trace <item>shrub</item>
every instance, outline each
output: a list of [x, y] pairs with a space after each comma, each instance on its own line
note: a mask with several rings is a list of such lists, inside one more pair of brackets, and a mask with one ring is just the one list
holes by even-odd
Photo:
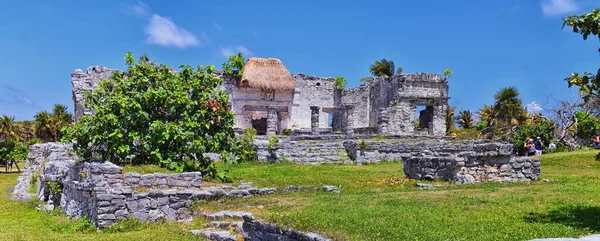
[[525, 140], [529, 138], [533, 138], [534, 139], [539, 136], [546, 147], [547, 147], [549, 142], [554, 140], [553, 133], [553, 127], [551, 123], [542, 123], [536, 125], [522, 126], [518, 128], [516, 132], [511, 133], [510, 139], [510, 143], [512, 143], [517, 149], [519, 153], [525, 153], [525, 147], [524, 149]]
[[286, 135], [290, 135], [291, 133], [291, 129], [286, 128], [286, 129], [283, 130], [283, 134]]
[[360, 147], [361, 149], [365, 149], [367, 146], [367, 144], [365, 140], [363, 139], [361, 139], [360, 143]]
[[119, 164], [154, 164], [176, 171], [203, 171], [206, 176], [216, 176], [215, 164], [207, 157], [203, 157], [202, 153], [219, 153], [226, 158], [235, 141], [233, 126], [234, 114], [227, 109], [228, 97], [226, 91], [216, 87], [223, 81], [213, 74], [214, 66], [198, 66], [196, 70], [188, 65], [180, 65], [181, 72], [176, 73], [169, 66], [156, 63], [143, 54], [136, 64], [130, 52], [125, 57], [128, 68], [126, 72], [114, 71], [112, 77], [99, 83], [98, 89], [85, 96], [85, 106], [91, 109], [95, 114], [91, 116], [85, 115], [71, 128], [66, 131], [65, 142], [74, 141], [74, 148], [79, 156], [86, 160], [99, 158]]
[[233, 152], [238, 154], [238, 162], [251, 162], [258, 161], [258, 157], [256, 149], [254, 145], [254, 137], [257, 132], [254, 128], [248, 128], [244, 129], [244, 133], [242, 137], [237, 138], [232, 150]]
[[272, 151], [278, 146], [279, 142], [279, 138], [275, 135], [270, 135], [268, 139], [269, 144], [268, 147], [269, 150]]
[[482, 137], [482, 133], [478, 130], [474, 128], [460, 129], [456, 128], [458, 129], [455, 129], [453, 134], [456, 138], [458, 140], [470, 140], [481, 139]]
[[335, 83], [336, 87], [338, 90], [342, 90], [346, 87], [347, 83], [346, 79], [342, 76], [337, 76], [339, 77], [335, 77]]

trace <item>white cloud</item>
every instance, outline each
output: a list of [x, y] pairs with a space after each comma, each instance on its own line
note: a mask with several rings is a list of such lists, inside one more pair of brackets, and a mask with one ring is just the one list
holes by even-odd
[[237, 53], [240, 52], [245, 55], [246, 55], [246, 57], [253, 54], [249, 49], [242, 45], [240, 45], [236, 47], [231, 47], [231, 46], [223, 48], [220, 49], [220, 52], [223, 56], [228, 57]]
[[214, 26], [218, 31], [222, 31], [223, 29], [219, 24], [215, 23], [214, 22]]
[[150, 12], [149, 6], [143, 2], [139, 1], [138, 2], [130, 6], [130, 9], [133, 13], [134, 14], [139, 17], [146, 17]]
[[527, 111], [530, 113], [538, 113], [542, 111], [543, 109], [543, 108], [540, 104], [535, 101], [532, 101], [526, 105]]
[[544, 15], [551, 16], [558, 16], [567, 14], [572, 13], [578, 10], [579, 10], [579, 4], [575, 1], [577, 0], [542, 0], [541, 7], [544, 14]]
[[173, 21], [167, 18], [160, 16], [156, 14], [153, 14], [148, 25], [145, 30], [147, 37], [147, 43], [154, 44], [162, 46], [174, 46], [180, 48], [185, 48], [204, 44], [208, 37], [204, 34], [200, 37], [204, 38], [200, 41], [196, 36], [185, 29], [176, 25]]

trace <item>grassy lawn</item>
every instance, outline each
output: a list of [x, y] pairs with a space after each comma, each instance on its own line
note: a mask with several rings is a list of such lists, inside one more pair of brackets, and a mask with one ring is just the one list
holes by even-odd
[[[542, 178], [550, 182], [537, 181], [530, 183], [502, 184], [493, 183], [477, 185], [454, 185], [447, 183], [437, 190], [419, 190], [413, 186], [415, 182], [404, 178], [401, 163], [390, 163], [360, 166], [341, 165], [246, 164], [225, 166], [236, 181], [251, 182], [261, 187], [284, 187], [290, 185], [307, 185], [311, 186], [336, 185], [343, 191], [339, 194], [306, 191], [243, 199], [233, 199], [222, 202], [201, 203], [195, 206], [200, 210], [243, 210], [253, 212], [257, 217], [307, 231], [315, 231], [337, 240], [524, 240], [542, 237], [575, 237], [600, 232], [600, 163], [593, 158], [597, 151], [580, 151], [547, 155], [542, 157]], [[40, 213], [22, 203], [11, 202], [9, 188], [16, 183], [17, 174], [0, 174], [0, 188], [3, 197], [0, 201], [0, 236], [2, 240], [192, 240], [193, 236], [187, 235], [186, 230], [200, 227], [203, 220], [198, 220], [192, 224], [148, 224], [136, 226], [133, 231], [109, 233], [86, 232], [80, 223], [69, 223], [63, 216]]]

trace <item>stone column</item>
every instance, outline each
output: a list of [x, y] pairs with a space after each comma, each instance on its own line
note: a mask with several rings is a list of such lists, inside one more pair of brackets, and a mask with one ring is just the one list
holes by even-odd
[[379, 108], [378, 110], [378, 114], [377, 129], [378, 133], [382, 135], [385, 135], [389, 133], [389, 114], [386, 108]]
[[352, 105], [347, 105], [346, 107], [345, 105], [346, 111], [346, 115], [345, 113], [346, 119], [345, 117], [346, 122], [344, 126], [345, 128], [344, 133], [347, 135], [353, 135], [354, 133], [354, 128], [353, 124], [354, 120], [354, 106]]
[[277, 112], [276, 108], [272, 106], [268, 106], [267, 109], [267, 135], [272, 135], [276, 134], [277, 118]]
[[447, 105], [444, 104], [440, 105], [434, 106], [433, 110], [432, 127], [432, 134], [436, 136], [442, 136], [446, 135], [446, 117], [448, 109], [447, 110]]
[[312, 106], [310, 107], [311, 111], [311, 133], [314, 134], [318, 134], [319, 122], [319, 112], [320, 108], [317, 106]]

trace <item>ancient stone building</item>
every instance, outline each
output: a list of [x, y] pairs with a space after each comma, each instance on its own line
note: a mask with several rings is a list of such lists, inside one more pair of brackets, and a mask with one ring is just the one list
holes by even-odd
[[[448, 81], [437, 74], [422, 73], [402, 74], [390, 77], [379, 77], [365, 83], [358, 87], [342, 90], [337, 87], [334, 78], [326, 78], [301, 74], [291, 74], [279, 59], [250, 58], [243, 69], [243, 75], [239, 80], [220, 76], [224, 79], [222, 87], [229, 92], [230, 107], [236, 116], [236, 128], [242, 129], [250, 127], [256, 128], [259, 134], [281, 134], [286, 128], [298, 133], [343, 133], [347, 134], [362, 133], [380, 133], [386, 135], [410, 135], [417, 134], [441, 136], [445, 134], [445, 118], [448, 100]], [[71, 76], [75, 114], [75, 118], [79, 119], [84, 114], [92, 114], [83, 105], [83, 93], [97, 88], [98, 82], [111, 76], [112, 70], [102, 66], [90, 66], [85, 73], [78, 69]], [[417, 106], [422, 106], [422, 110], [417, 113]]]

